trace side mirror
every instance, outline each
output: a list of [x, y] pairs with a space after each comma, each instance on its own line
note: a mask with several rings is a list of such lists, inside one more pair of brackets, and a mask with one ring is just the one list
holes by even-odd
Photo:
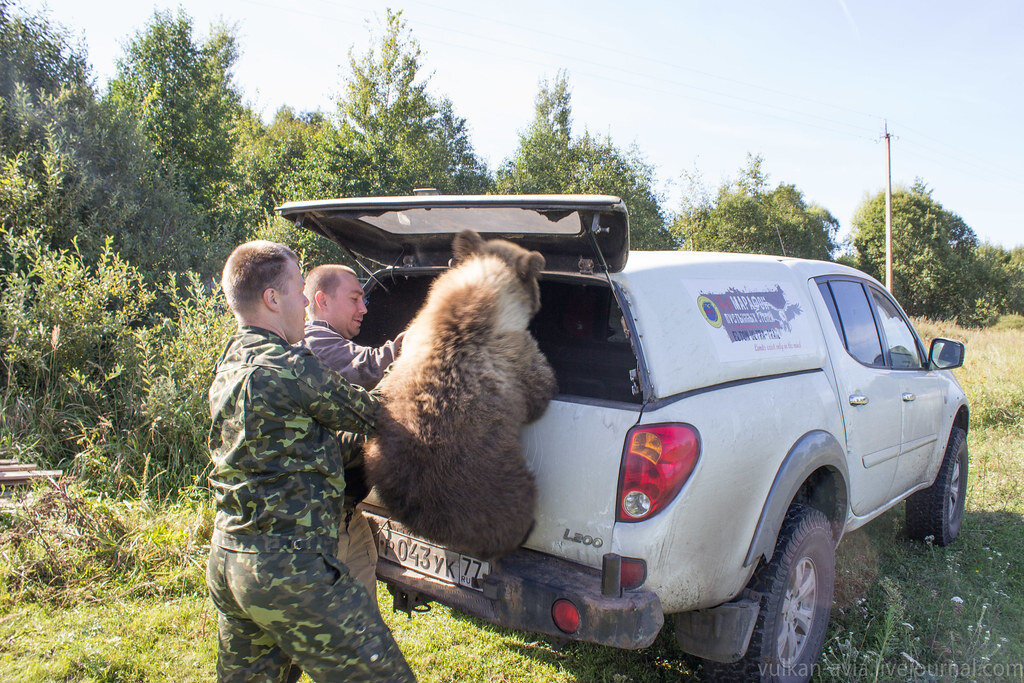
[[943, 338], [934, 338], [931, 343], [929, 353], [929, 367], [933, 369], [951, 369], [963, 366], [965, 354], [965, 347], [963, 343]]

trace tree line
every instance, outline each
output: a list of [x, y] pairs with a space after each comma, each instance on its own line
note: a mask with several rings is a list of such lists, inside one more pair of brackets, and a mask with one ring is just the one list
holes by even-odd
[[[112, 79], [102, 90], [95, 85], [85, 54], [59, 25], [0, 0], [0, 226], [7, 236], [34, 234], [50, 249], [75, 251], [88, 262], [111, 249], [145, 275], [194, 271], [209, 280], [235, 244], [256, 237], [275, 238], [301, 250], [309, 264], [345, 258], [334, 246], [273, 216], [273, 207], [293, 199], [408, 194], [416, 187], [431, 186], [444, 193], [598, 193], [622, 196], [630, 212], [631, 248], [740, 251], [841, 261], [881, 278], [884, 271], [884, 195], [866, 195], [853, 219], [850, 239], [838, 242], [839, 221], [825, 208], [808, 202], [794, 184], [769, 182], [762, 157], [752, 155], [732, 180], [710, 189], [694, 176], [680, 205], [670, 208], [655, 188], [655, 170], [636, 146], [621, 147], [608, 136], [573, 132], [571, 89], [563, 71], [538, 86], [534, 118], [520, 131], [517, 148], [492, 172], [474, 150], [468, 122], [458, 115], [452, 100], [431, 91], [421, 48], [398, 12], [388, 12], [379, 35], [364, 54], [349, 53], [348, 72], [332, 111], [297, 112], [285, 105], [266, 123], [247, 104], [231, 73], [239, 57], [239, 38], [232, 26], [214, 25], [202, 37], [185, 11], [159, 11], [126, 43]], [[893, 193], [894, 291], [909, 313], [979, 325], [1009, 314], [1024, 315], [1024, 250], [983, 243], [959, 215], [941, 205], [922, 179]]]
[[[839, 260], [881, 277], [884, 260], [884, 196], [867, 196], [857, 212], [850, 241], [838, 242], [838, 222], [825, 208], [808, 203], [795, 185], [769, 182], [762, 157], [751, 156], [732, 180], [710, 189], [694, 176], [681, 204], [671, 210], [656, 189], [655, 171], [636, 146], [620, 146], [607, 136], [573, 132], [571, 89], [563, 72], [539, 84], [533, 118], [522, 128], [514, 152], [492, 171], [475, 152], [466, 122], [449, 99], [432, 92], [423, 68], [423, 53], [398, 12], [389, 14], [367, 52], [349, 55], [347, 75], [331, 111], [299, 112], [283, 106], [268, 123], [249, 107], [231, 73], [240, 55], [237, 34], [229, 27], [214, 25], [201, 37], [185, 12], [158, 12], [127, 42], [108, 85], [97, 88], [84, 52], [49, 18], [20, 11], [10, 0], [0, 0], [0, 457], [62, 469], [93, 490], [132, 497], [193, 495], [204, 500], [209, 416], [206, 405], [211, 370], [235, 324], [214, 284], [228, 252], [240, 242], [259, 237], [282, 241], [302, 252], [306, 267], [347, 258], [336, 246], [273, 215], [273, 208], [288, 200], [408, 194], [416, 187], [431, 186], [445, 193], [599, 193], [622, 196], [630, 211], [631, 248], [740, 251]], [[922, 181], [894, 193], [895, 290], [909, 313], [982, 325], [1024, 310], [1024, 252], [981, 243], [964, 220], [940, 205]]]

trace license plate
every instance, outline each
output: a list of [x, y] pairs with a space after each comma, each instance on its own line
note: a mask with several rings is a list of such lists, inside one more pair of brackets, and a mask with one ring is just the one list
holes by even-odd
[[437, 578], [447, 583], [464, 586], [476, 590], [482, 590], [482, 586], [478, 582], [490, 573], [490, 566], [488, 562], [434, 545], [421, 539], [397, 532], [386, 526], [377, 531], [377, 543], [378, 555], [409, 569]]

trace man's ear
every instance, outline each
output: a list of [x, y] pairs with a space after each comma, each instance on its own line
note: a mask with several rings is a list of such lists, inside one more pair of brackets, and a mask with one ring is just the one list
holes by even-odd
[[264, 305], [272, 311], [276, 313], [280, 311], [279, 294], [277, 290], [273, 288], [266, 288], [262, 294], [262, 301]]
[[484, 241], [477, 232], [470, 230], [465, 230], [459, 234], [454, 238], [452, 246], [453, 252], [453, 262], [457, 263], [461, 262], [473, 254], [481, 252], [484, 244]]
[[313, 298], [314, 306], [314, 311], [321, 310], [325, 308], [327, 303], [327, 294], [322, 290], [317, 290], [314, 294]]
[[526, 280], [535, 279], [539, 274], [545, 265], [545, 260], [542, 254], [535, 251], [531, 251], [523, 254], [517, 259], [516, 266], [517, 273], [521, 279]]

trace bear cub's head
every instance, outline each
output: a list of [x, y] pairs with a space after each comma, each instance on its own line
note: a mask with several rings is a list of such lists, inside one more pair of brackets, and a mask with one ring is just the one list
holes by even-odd
[[543, 255], [536, 251], [529, 251], [509, 241], [500, 239], [485, 240], [474, 230], [465, 230], [455, 237], [452, 245], [453, 253], [453, 267], [474, 258], [481, 257], [495, 257], [506, 263], [518, 277], [520, 281], [529, 293], [531, 301], [531, 316], [540, 310], [540, 292], [537, 277], [546, 264]]

